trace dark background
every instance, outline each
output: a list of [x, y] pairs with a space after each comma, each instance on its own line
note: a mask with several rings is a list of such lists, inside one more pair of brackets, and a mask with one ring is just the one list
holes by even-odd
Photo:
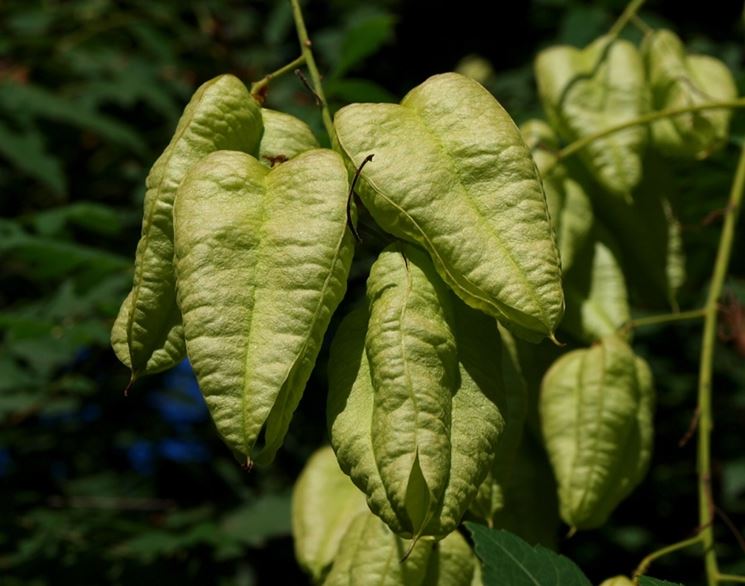
[[[289, 530], [289, 500], [292, 483], [311, 451], [325, 440], [325, 350], [322, 354], [281, 453], [272, 468], [245, 473], [217, 437], [187, 365], [140, 382], [124, 397], [128, 374], [107, 346], [111, 323], [129, 287], [147, 170], [169, 139], [182, 108], [197, 85], [219, 73], [233, 72], [249, 83], [298, 56], [290, 10], [285, 2], [249, 1], [174, 2], [91, 0], [37, 2], [6, 0], [0, 3], [0, 582], [4, 584], [301, 584], [307, 581], [295, 562]], [[614, 1], [542, 0], [494, 3], [498, 17], [484, 15], [484, 2], [307, 1], [306, 17], [332, 106], [350, 102], [396, 100], [429, 75], [455, 68], [468, 54], [482, 56], [494, 69], [484, 82], [519, 123], [539, 111], [531, 70], [532, 58], [543, 47], [558, 42], [583, 45], [608, 29], [626, 4]], [[643, 485], [618, 509], [605, 529], [560, 539], [560, 550], [576, 560], [596, 583], [611, 575], [630, 572], [650, 550], [691, 535], [697, 524], [694, 443], [678, 448], [694, 409], [701, 324], [694, 323], [640, 330], [634, 347], [651, 362], [659, 390], [653, 466]], [[702, 221], [726, 201], [745, 115], [736, 114], [732, 145], [703, 163], [681, 166], [670, 192], [683, 223], [689, 276], [679, 298], [683, 309], [702, 306], [721, 224]], [[717, 348], [715, 385], [714, 488], [716, 501], [741, 533], [745, 528], [745, 359], [731, 342], [722, 341]], [[693, 49], [719, 56], [734, 70], [743, 95], [743, 6], [741, 2], [684, 3], [650, 0], [641, 15], [650, 26], [672, 26]], [[300, 115], [320, 132], [318, 112], [301, 84], [291, 75], [272, 84], [267, 105]], [[700, 553], [691, 549], [656, 563], [654, 574], [691, 585], [702, 583]], [[723, 571], [745, 573], [745, 552], [720, 517], [715, 523]], [[741, 220], [727, 291], [739, 303], [745, 301], [744, 225]], [[359, 291], [370, 252], [358, 254], [351, 290]], [[637, 41], [640, 33], [631, 26], [625, 34]]]

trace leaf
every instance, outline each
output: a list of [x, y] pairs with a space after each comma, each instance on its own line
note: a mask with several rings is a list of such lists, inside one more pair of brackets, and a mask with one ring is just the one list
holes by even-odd
[[652, 375], [645, 361], [636, 356], [628, 345], [617, 336], [607, 336], [590, 349], [575, 350], [564, 355], [555, 362], [544, 376], [539, 405], [544, 442], [558, 483], [561, 518], [574, 529], [590, 529], [603, 525], [618, 503], [628, 495], [643, 478], [651, 457], [653, 396]]
[[20, 170], [44, 184], [55, 193], [60, 194], [66, 192], [66, 179], [61, 162], [46, 150], [43, 137], [40, 131], [29, 129], [23, 132], [16, 132], [0, 121], [0, 153]]
[[268, 109], [262, 108], [261, 112], [264, 130], [259, 147], [259, 161], [271, 167], [290, 159], [305, 151], [320, 147], [318, 142], [309, 126], [301, 120], [288, 114]]
[[[426, 254], [412, 245], [391, 245], [374, 264], [368, 281], [369, 323], [361, 310], [352, 313], [342, 324], [332, 344], [329, 368], [328, 429], [341, 467], [366, 495], [370, 509], [402, 537], [425, 535], [443, 537], [456, 527], [492, 462], [504, 423], [498, 407], [505, 401], [498, 358], [499, 340], [494, 321], [460, 303], [438, 278]], [[477, 329], [459, 326], [465, 321], [475, 322], [474, 316], [485, 324]]]
[[161, 371], [176, 365], [184, 356], [183, 328], [175, 294], [175, 277], [173, 267], [173, 222], [172, 213], [177, 188], [191, 166], [213, 151], [227, 149], [256, 153], [262, 130], [260, 108], [241, 81], [232, 75], [222, 75], [207, 82], [198, 88], [184, 112], [169, 145], [153, 166], [147, 178], [142, 231], [136, 254], [134, 280], [131, 293], [123, 303], [112, 331], [112, 346], [119, 359], [132, 370], [133, 377]]
[[219, 151], [208, 156], [190, 170], [180, 187], [174, 209], [177, 288], [189, 358], [219, 433], [231, 449], [261, 464], [270, 463], [281, 444], [312, 369], [331, 315], [343, 296], [353, 251], [353, 239], [347, 228], [347, 175], [341, 158], [330, 150], [310, 150], [270, 170], [245, 153]]
[[95, 234], [110, 235], [117, 235], [123, 228], [123, 217], [129, 216], [125, 212], [99, 203], [82, 201], [53, 208], [36, 213], [31, 217], [31, 221], [36, 231], [45, 236], [52, 236], [60, 234], [66, 226], [70, 224], [79, 226]]
[[[559, 146], [558, 139], [549, 125], [540, 120], [532, 119], [521, 126], [521, 132], [532, 153], [538, 169], [542, 176], [550, 220], [555, 232], [561, 260], [562, 270], [565, 274], [572, 266], [578, 251], [584, 247], [592, 231], [594, 217], [590, 198], [580, 180], [574, 177], [569, 169], [561, 163], [555, 164]], [[545, 172], [549, 167], [553, 167], [550, 173]]]
[[[535, 73], [539, 94], [545, 111], [552, 125], [566, 141], [573, 141], [638, 117], [649, 109], [649, 99], [642, 60], [635, 46], [627, 41], [601, 37], [582, 50], [566, 46], [552, 47], [541, 52], [535, 60]], [[632, 190], [642, 178], [641, 158], [647, 141], [647, 129], [642, 126], [635, 126], [594, 141], [580, 152], [580, 157], [603, 188], [623, 199], [629, 199]]]
[[[652, 94], [652, 107], [656, 110], [681, 108], [709, 102], [731, 100], [737, 98], [737, 88], [732, 74], [724, 63], [712, 57], [701, 55], [688, 55], [683, 44], [674, 32], [662, 29], [647, 35], [642, 46], [642, 51], [649, 78]], [[650, 126], [653, 145], [664, 154], [688, 158], [703, 158], [726, 143], [732, 111], [728, 109], [717, 109], [690, 113], [656, 121]]]
[[394, 18], [389, 14], [372, 13], [361, 18], [347, 29], [342, 40], [339, 53], [340, 58], [332, 72], [332, 78], [341, 78], [350, 70], [362, 63], [364, 59], [375, 53], [387, 42], [393, 37]]
[[273, 538], [287, 536], [291, 530], [291, 515], [289, 495], [285, 492], [284, 494], [266, 494], [240, 507], [234, 509], [220, 520], [218, 527], [217, 541], [225, 541], [227, 537], [249, 547], [261, 547]]
[[362, 169], [357, 191], [376, 222], [388, 232], [421, 245], [428, 251], [441, 278], [468, 304], [497, 318], [520, 333], [530, 337], [552, 335], [563, 311], [558, 255], [548, 221], [544, 195], [531, 157], [511, 119], [494, 98], [478, 83], [454, 72], [435, 76], [409, 92], [401, 104], [354, 104], [341, 109], [336, 116], [335, 125], [342, 148], [354, 169], [371, 153], [375, 158]]
[[81, 107], [76, 100], [58, 95], [38, 86], [6, 81], [0, 84], [0, 109], [5, 109], [10, 116], [39, 117], [73, 125], [93, 132], [110, 141], [139, 153], [145, 150], [145, 146], [140, 136], [126, 125], [112, 117], [107, 116], [89, 108]]
[[630, 320], [630, 311], [627, 291], [623, 273], [618, 259], [619, 253], [616, 245], [611, 236], [600, 224], [596, 223], [591, 238], [578, 253], [574, 265], [564, 276], [564, 286], [567, 303], [567, 308], [561, 327], [583, 342], [592, 343], [607, 335], [615, 333]]
[[340, 469], [333, 451], [329, 446], [316, 451], [309, 460], [297, 480], [293, 490], [292, 507], [292, 530], [297, 561], [311, 576], [315, 582], [319, 582], [325, 572], [332, 564], [341, 544], [342, 539], [353, 519], [360, 513], [368, 510], [363, 495]]
[[474, 541], [476, 553], [484, 565], [484, 586], [493, 586], [507, 584], [514, 586], [590, 586], [590, 583], [581, 571], [570, 559], [539, 546], [532, 547], [514, 535], [502, 530], [491, 529], [475, 523], [467, 522], [466, 526], [471, 533]]
[[[432, 540], [421, 539], [412, 547], [411, 543], [398, 537], [379, 519], [369, 512], [362, 512], [354, 519], [341, 542], [341, 546], [329, 574], [324, 582], [324, 586], [347, 586], [351, 584], [358, 586], [399, 586], [403, 584], [415, 586], [422, 584], [427, 571], [427, 566], [433, 547]], [[403, 558], [410, 548], [410, 553], [402, 563]]]

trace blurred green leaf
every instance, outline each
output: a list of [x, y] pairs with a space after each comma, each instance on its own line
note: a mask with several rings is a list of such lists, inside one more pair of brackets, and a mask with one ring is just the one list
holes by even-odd
[[360, 64], [367, 58], [376, 52], [386, 43], [392, 39], [395, 20], [390, 14], [372, 13], [361, 17], [349, 26], [342, 37], [340, 51], [340, 57], [331, 74], [331, 78], [339, 78]]
[[61, 162], [47, 151], [44, 139], [41, 133], [34, 129], [28, 129], [22, 132], [13, 131], [0, 120], [0, 153], [20, 170], [44, 184], [56, 193], [64, 193], [66, 189], [66, 181]]

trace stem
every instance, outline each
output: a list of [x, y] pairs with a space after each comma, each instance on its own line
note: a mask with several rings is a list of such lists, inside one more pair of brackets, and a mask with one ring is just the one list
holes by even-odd
[[705, 308], [686, 311], [650, 316], [633, 319], [626, 323], [622, 328], [633, 329], [639, 327], [653, 325], [704, 318], [706, 314]]
[[292, 7], [294, 20], [302, 53], [311, 78], [313, 89], [315, 93], [321, 101], [322, 117], [324, 126], [329, 136], [332, 146], [335, 150], [339, 151], [338, 140], [335, 131], [322, 86], [321, 77], [314, 58], [312, 50], [312, 44], [308, 36], [301, 8], [298, 0], [290, 0]]
[[628, 23], [636, 14], [643, 4], [644, 4], [645, 0], [632, 0], [626, 7], [622, 14], [619, 17], [608, 32], [608, 36], [615, 38], [618, 36]]
[[633, 581], [635, 585], [638, 584], [639, 578], [647, 572], [651, 564], [656, 560], [678, 550], [686, 548], [696, 544], [702, 541], [702, 534], [700, 533], [691, 538], [677, 542], [659, 549], [646, 556], [639, 564], [633, 575]]
[[705, 307], [705, 316], [698, 387], [698, 406], [700, 410], [700, 416], [698, 428], [698, 456], [697, 463], [699, 506], [699, 523], [703, 528], [701, 534], [704, 547], [706, 573], [708, 586], [715, 586], [719, 574], [714, 546], [713, 519], [713, 503], [711, 493], [711, 462], [710, 453], [711, 433], [713, 425], [711, 401], [711, 387], [713, 360], [717, 329], [718, 301], [721, 295], [731, 254], [737, 217], [745, 186], [745, 145], [741, 152], [731, 190], [724, 224], [721, 235], [713, 273]]
[[649, 124], [657, 120], [687, 113], [713, 109], [725, 109], [745, 107], [745, 97], [729, 101], [717, 101], [678, 108], [674, 108], [648, 113], [638, 117], [604, 129], [581, 138], [571, 143], [559, 151], [556, 158], [547, 165], [543, 172], [544, 177], [552, 172], [559, 162], [575, 154], [596, 140], [637, 125]]
[[270, 82], [274, 79], [292, 71], [306, 63], [306, 59], [305, 55], [302, 55], [289, 63], [266, 75], [261, 79], [251, 84], [250, 92], [254, 97], [261, 96]]
[[745, 576], [734, 575], [724, 574], [718, 574], [716, 578], [717, 582], [726, 582], [741, 583], [745, 583]]

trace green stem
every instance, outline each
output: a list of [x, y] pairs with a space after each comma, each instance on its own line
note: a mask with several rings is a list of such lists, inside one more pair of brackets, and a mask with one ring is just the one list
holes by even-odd
[[308, 36], [301, 8], [298, 0], [290, 0], [292, 7], [294, 20], [302, 53], [304, 57], [311, 79], [313, 90], [321, 102], [322, 116], [323, 123], [329, 136], [332, 146], [335, 150], [339, 151], [338, 141], [333, 124], [324, 93], [320, 74], [315, 61], [312, 50], [312, 44]]
[[644, 317], [633, 319], [625, 324], [624, 328], [633, 329], [638, 327], [676, 322], [681, 321], [699, 319], [705, 317], [706, 313], [705, 308], [692, 310]]
[[608, 32], [608, 36], [615, 38], [618, 36], [628, 23], [636, 14], [643, 4], [644, 4], [645, 0], [632, 0], [626, 7], [622, 14], [619, 17]]
[[721, 295], [730, 259], [738, 213], [745, 187], [745, 146], [743, 146], [732, 186], [710, 286], [705, 307], [706, 313], [703, 332], [698, 389], [698, 406], [700, 413], [698, 428], [698, 456], [697, 463], [699, 506], [699, 523], [703, 528], [701, 534], [705, 552], [705, 565], [708, 586], [713, 586], [717, 583], [718, 569], [716, 554], [714, 547], [713, 518], [714, 509], [711, 492], [711, 460], [710, 455], [711, 433], [713, 425], [712, 411], [711, 386], [714, 352], [717, 330], [718, 301]]
[[557, 157], [547, 165], [543, 172], [544, 177], [554, 170], [560, 161], [574, 155], [596, 140], [634, 126], [648, 124], [660, 119], [671, 117], [682, 114], [713, 109], [728, 109], [745, 107], [745, 97], [728, 101], [717, 101], [678, 108], [672, 108], [648, 113], [638, 117], [588, 135], [577, 140], [564, 147], [557, 153]]
[[745, 576], [734, 575], [724, 574], [718, 574], [716, 578], [718, 583], [719, 582], [745, 583]]
[[263, 94], [264, 90], [272, 80], [294, 70], [306, 63], [306, 55], [302, 55], [289, 63], [268, 74], [261, 79], [251, 84], [250, 93], [255, 97], [259, 97]]
[[651, 564], [656, 560], [678, 550], [686, 548], [701, 542], [702, 540], [702, 534], [700, 533], [691, 538], [677, 542], [659, 549], [646, 556], [639, 564], [633, 575], [633, 581], [635, 585], [638, 585], [639, 577], [645, 574], [648, 570]]

